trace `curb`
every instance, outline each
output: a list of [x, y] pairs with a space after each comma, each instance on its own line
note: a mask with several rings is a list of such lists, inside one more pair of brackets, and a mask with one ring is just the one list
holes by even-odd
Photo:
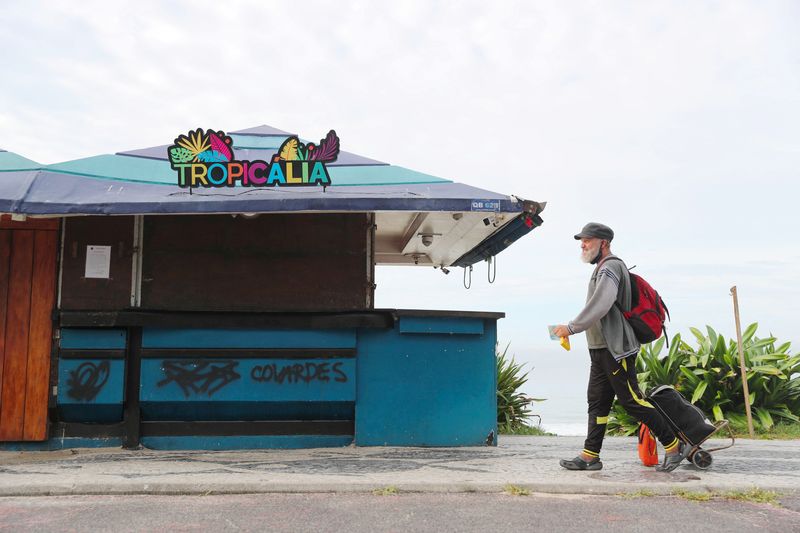
[[[203, 484], [183, 482], [153, 484], [149, 483], [113, 484], [91, 483], [78, 485], [42, 484], [29, 485], [21, 484], [14, 487], [0, 487], [0, 497], [72, 496], [83, 495], [214, 495], [292, 493], [369, 493], [387, 486], [370, 482], [330, 483], [289, 483], [259, 484], [245, 483]], [[391, 484], [398, 493], [504, 493], [508, 484], [538, 494], [564, 495], [571, 494], [606, 496], [617, 496], [645, 491], [655, 496], [668, 496], [680, 491], [721, 493], [735, 491], [758, 489], [776, 492], [783, 495], [800, 494], [796, 487], [781, 485], [725, 484], [690, 484], [685, 482], [661, 484], [657, 486], [645, 484], [609, 483], [599, 487], [591, 487], [560, 483], [534, 483], [518, 482], [500, 483], [492, 482], [480, 483], [411, 483]]]

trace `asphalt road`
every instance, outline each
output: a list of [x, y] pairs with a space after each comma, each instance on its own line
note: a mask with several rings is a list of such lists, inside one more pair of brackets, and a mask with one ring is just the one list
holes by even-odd
[[800, 498], [784, 499], [782, 507], [724, 500], [696, 502], [676, 497], [650, 497], [628, 498], [610, 496], [475, 494], [412, 493], [391, 495], [306, 493], [190, 496], [72, 496], [0, 498], [0, 531], [172, 531], [195, 531], [386, 532], [448, 532], [541, 531], [575, 532], [638, 531], [650, 533], [690, 530], [716, 532], [760, 530], [787, 533], [800, 530]]

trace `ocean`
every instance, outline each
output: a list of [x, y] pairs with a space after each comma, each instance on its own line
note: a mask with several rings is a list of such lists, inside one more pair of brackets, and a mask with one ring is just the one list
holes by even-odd
[[[534, 398], [545, 398], [545, 401], [532, 403], [531, 408], [532, 413], [541, 416], [541, 429], [563, 436], [585, 436], [587, 429], [587, 413], [586, 392], [589, 370], [589, 359], [587, 350], [574, 348], [568, 352], [553, 344], [531, 348], [509, 349], [509, 354], [514, 353], [516, 362], [525, 364], [525, 370], [529, 371], [527, 383], [521, 389], [523, 393]], [[535, 426], [538, 420], [535, 416], [530, 422]]]

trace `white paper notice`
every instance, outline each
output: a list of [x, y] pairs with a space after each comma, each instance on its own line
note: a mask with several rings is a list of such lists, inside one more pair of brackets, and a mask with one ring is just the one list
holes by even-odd
[[88, 245], [86, 255], [85, 278], [99, 278], [108, 279], [110, 274], [110, 266], [111, 246], [106, 246]]

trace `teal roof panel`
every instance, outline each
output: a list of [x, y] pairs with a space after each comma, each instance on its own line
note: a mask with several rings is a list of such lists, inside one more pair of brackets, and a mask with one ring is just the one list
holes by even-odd
[[24, 170], [32, 170], [41, 168], [43, 166], [36, 162], [21, 156], [15, 153], [2, 150], [0, 150], [0, 172]]
[[[169, 161], [121, 155], [101, 155], [46, 166], [49, 171], [101, 179], [165, 185], [176, 185], [178, 175], [170, 166]], [[452, 181], [412, 170], [403, 167], [380, 164], [361, 166], [329, 166], [328, 170], [331, 177], [332, 186], [347, 186], [396, 185], [424, 183], [446, 183]]]
[[77, 175], [94, 178], [144, 183], [170, 185], [177, 185], [177, 175], [166, 160], [159, 160], [137, 157], [130, 157], [118, 155], [100, 155], [46, 166], [47, 170], [61, 173]]

